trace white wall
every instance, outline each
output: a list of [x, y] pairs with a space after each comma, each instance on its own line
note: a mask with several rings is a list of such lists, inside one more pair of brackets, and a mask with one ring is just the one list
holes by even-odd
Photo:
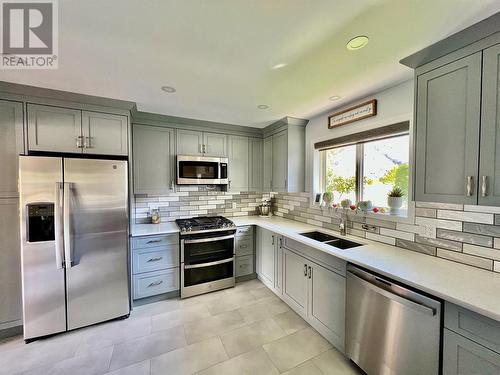
[[[306, 174], [306, 191], [310, 192], [318, 189], [319, 180], [313, 171], [317, 171], [319, 163], [318, 152], [314, 152], [314, 143], [320, 141], [334, 138], [403, 121], [410, 121], [410, 129], [412, 128], [413, 112], [413, 101], [414, 93], [413, 80], [410, 80], [363, 98], [340, 106], [333, 106], [330, 110], [315, 117], [310, 120], [306, 128], [306, 164], [305, 168]], [[366, 119], [333, 129], [328, 129], [328, 115], [345, 107], [371, 99], [377, 99], [377, 115]]]

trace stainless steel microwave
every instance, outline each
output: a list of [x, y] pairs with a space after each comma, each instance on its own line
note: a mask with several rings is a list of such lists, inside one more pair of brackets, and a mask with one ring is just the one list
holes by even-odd
[[228, 158], [222, 157], [211, 157], [184, 155], [177, 155], [177, 184], [181, 185], [194, 184], [216, 184], [220, 185], [224, 184], [228, 184], [227, 172]]

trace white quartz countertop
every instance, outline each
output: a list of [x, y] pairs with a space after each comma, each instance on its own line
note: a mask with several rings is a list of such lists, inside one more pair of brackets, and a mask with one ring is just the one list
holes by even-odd
[[[300, 235], [299, 233], [312, 230], [316, 230], [338, 236], [338, 233], [307, 224], [277, 217], [262, 218], [257, 216], [230, 218], [237, 226], [254, 225], [267, 229], [352, 263], [374, 271], [410, 286], [493, 319], [500, 321], [500, 274], [483, 270], [400, 248], [371, 241], [361, 238], [347, 235], [345, 238], [365, 245], [345, 250], [338, 249]], [[158, 225], [146, 224], [134, 226], [133, 236], [173, 233], [179, 231], [175, 223], [167, 224]]]

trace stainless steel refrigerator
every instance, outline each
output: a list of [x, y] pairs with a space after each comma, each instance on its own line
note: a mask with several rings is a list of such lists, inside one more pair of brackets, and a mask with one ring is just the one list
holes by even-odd
[[29, 340], [35, 338], [78, 328], [129, 314], [128, 267], [128, 189], [126, 161], [33, 156], [20, 156], [20, 173], [19, 177], [22, 260], [24, 339]]

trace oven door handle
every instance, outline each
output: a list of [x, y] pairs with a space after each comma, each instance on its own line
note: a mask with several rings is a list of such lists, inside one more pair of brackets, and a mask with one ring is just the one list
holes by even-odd
[[235, 237], [233, 233], [232, 235], [223, 236], [219, 237], [215, 237], [196, 239], [184, 240], [185, 245], [186, 244], [199, 243], [212, 242], [220, 240], [232, 239]]
[[232, 262], [234, 261], [234, 257], [226, 259], [223, 260], [206, 263], [201, 264], [189, 265], [184, 265], [184, 269], [191, 269], [207, 267]]

